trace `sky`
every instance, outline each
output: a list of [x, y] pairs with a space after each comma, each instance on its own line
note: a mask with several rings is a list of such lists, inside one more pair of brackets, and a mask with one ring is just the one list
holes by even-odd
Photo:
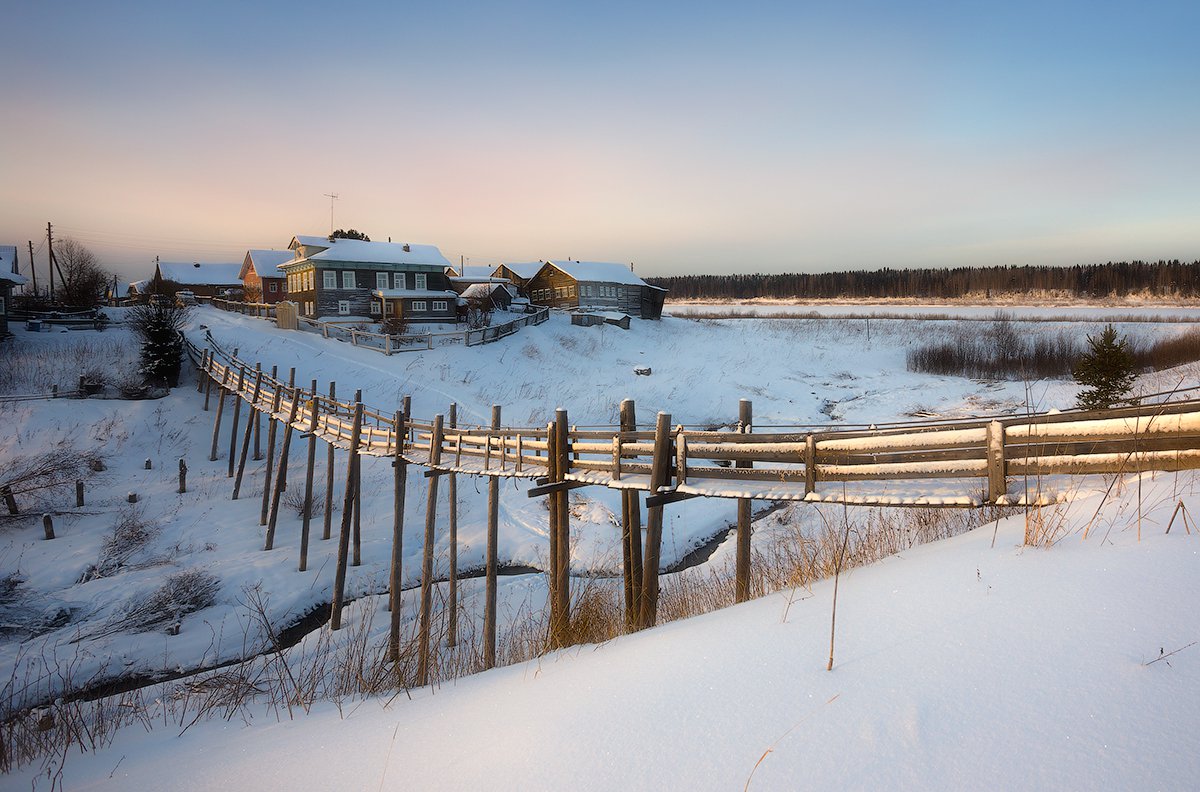
[[1039, 264], [1066, 265], [1130, 259], [1200, 259], [1200, 47], [1200, 4], [1192, 2], [743, 2], [277, 3], [0, 2], [0, 26], [7, 31], [0, 89], [0, 244], [17, 244], [24, 263], [30, 239], [44, 269], [46, 225], [89, 246], [106, 266], [131, 280], [151, 273], [154, 259], [240, 262], [248, 248], [284, 248], [295, 234], [327, 234], [332, 226], [362, 230], [374, 239], [436, 244], [450, 260], [481, 264], [559, 258], [632, 262], [641, 275]]

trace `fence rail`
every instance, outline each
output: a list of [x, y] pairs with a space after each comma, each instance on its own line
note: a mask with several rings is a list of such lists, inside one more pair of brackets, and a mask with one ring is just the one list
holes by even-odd
[[[1070, 412], [1006, 417], [947, 425], [936, 423], [870, 430], [755, 433], [749, 424], [715, 432], [672, 426], [668, 432], [623, 431], [618, 427], [567, 430], [563, 439], [568, 457], [560, 481], [647, 492], [674, 500], [695, 496], [820, 502], [841, 501], [842, 490], [822, 492], [822, 485], [856, 481], [979, 480], [978, 495], [954, 495], [854, 497], [857, 503], [954, 506], [1017, 505], [1023, 496], [1008, 494], [1008, 479], [1030, 475], [1117, 473], [1147, 470], [1171, 471], [1200, 468], [1200, 400], [1188, 400], [1093, 412]], [[446, 473], [541, 479], [550, 475], [553, 427], [434, 426], [436, 422], [408, 417], [397, 427], [393, 414], [367, 408], [357, 453], [375, 456], [401, 456], [410, 463]], [[241, 399], [252, 401], [255, 386], [259, 392], [254, 407], [287, 421], [294, 400], [300, 399], [292, 424], [303, 431], [317, 414], [317, 433], [335, 446], [349, 447], [356, 405], [309, 392], [264, 375], [260, 383], [245, 362], [214, 354], [199, 362], [215, 381], [229, 383]], [[668, 460], [666, 480], [652, 486], [650, 475], [656, 458]]]
[[[305, 317], [298, 317], [299, 325], [308, 331], [320, 333], [324, 337], [349, 342], [354, 346], [374, 350], [389, 356], [397, 352], [414, 351], [455, 344], [475, 346], [494, 342], [515, 333], [522, 327], [541, 324], [548, 320], [551, 310], [547, 307], [537, 307], [535, 311], [497, 325], [442, 333], [396, 334], [373, 333], [350, 326], [360, 322], [320, 321]], [[223, 310], [267, 318], [275, 315], [275, 304], [243, 303], [208, 297], [197, 297], [197, 300]]]

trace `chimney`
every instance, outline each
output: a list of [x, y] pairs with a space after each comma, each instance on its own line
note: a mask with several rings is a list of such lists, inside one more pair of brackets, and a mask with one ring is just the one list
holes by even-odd
[[630, 271], [633, 272], [634, 272], [634, 264], [632, 261], [630, 264]]

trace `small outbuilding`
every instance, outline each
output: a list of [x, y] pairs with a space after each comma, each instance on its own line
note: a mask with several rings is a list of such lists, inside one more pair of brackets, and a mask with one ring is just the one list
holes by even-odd
[[294, 259], [296, 254], [290, 250], [247, 250], [239, 276], [243, 285], [243, 293], [248, 301], [273, 304], [287, 297], [286, 276], [279, 266]]

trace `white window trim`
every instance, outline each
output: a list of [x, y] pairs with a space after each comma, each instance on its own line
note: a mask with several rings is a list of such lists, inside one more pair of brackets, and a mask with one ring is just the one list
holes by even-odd
[[427, 277], [425, 273], [415, 273], [415, 290], [425, 290], [427, 287]]
[[338, 300], [338, 315], [350, 315], [350, 301], [346, 300]]
[[370, 304], [370, 313], [375, 316], [380, 315], [381, 311], [380, 304], [378, 301], [372, 300]]
[[384, 272], [376, 272], [376, 288], [379, 290], [384, 291], [388, 290], [388, 273]]
[[428, 310], [426, 301], [421, 300], [411, 302], [411, 309], [413, 313], [420, 312], [425, 312]]
[[394, 273], [394, 288], [398, 290], [403, 290], [407, 289], [407, 284], [406, 273]]
[[354, 271], [342, 271], [342, 288], [345, 290], [356, 289], [356, 279]]
[[447, 310], [447, 301], [432, 301], [432, 309], [435, 313], [439, 311], [443, 312]]
[[332, 270], [323, 270], [323, 289], [337, 289], [337, 273]]
[[269, 282], [269, 293], [277, 293], [278, 289], [278, 285], [276, 281], [273, 280]]

